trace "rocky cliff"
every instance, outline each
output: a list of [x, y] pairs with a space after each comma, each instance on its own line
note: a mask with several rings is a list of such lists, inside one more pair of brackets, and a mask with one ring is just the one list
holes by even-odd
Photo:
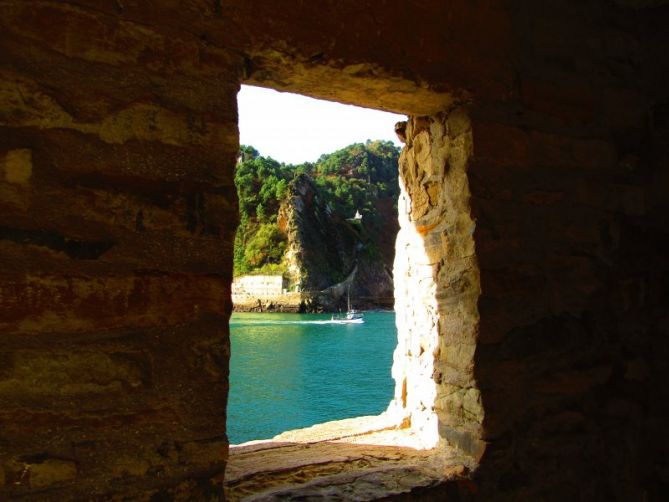
[[[302, 292], [307, 308], [331, 310], [345, 307], [349, 290], [352, 301], [356, 307], [381, 307], [392, 306], [393, 290], [392, 267], [392, 253], [380, 253], [379, 235], [394, 236], [397, 232], [397, 217], [380, 218], [381, 224], [370, 225], [364, 220], [343, 219], [325, 202], [318, 188], [308, 175], [299, 175], [289, 184], [289, 195], [281, 206], [277, 220], [279, 227], [287, 236], [287, 245], [284, 258], [291, 283]], [[378, 209], [388, 212], [388, 207]]]
[[242, 146], [235, 174], [235, 182], [239, 200], [240, 222], [235, 241], [234, 273], [236, 277], [247, 275], [282, 275], [289, 280], [288, 289], [291, 293], [300, 292], [297, 303], [286, 305], [272, 295], [261, 297], [247, 295], [242, 299], [233, 299], [237, 309], [273, 309], [336, 310], [346, 307], [348, 295], [356, 307], [393, 307], [393, 288], [392, 271], [395, 239], [398, 229], [397, 208], [399, 149], [389, 141], [367, 140], [321, 156], [315, 163], [288, 165], [262, 155], [251, 146]]

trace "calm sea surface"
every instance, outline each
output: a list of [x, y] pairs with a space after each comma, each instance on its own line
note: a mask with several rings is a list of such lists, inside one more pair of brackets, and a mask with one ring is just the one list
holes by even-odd
[[393, 394], [394, 384], [391, 377], [392, 354], [397, 342], [395, 314], [391, 312], [365, 312], [365, 324], [329, 324], [330, 314], [278, 314], [234, 313], [230, 321], [231, 345], [230, 392], [228, 406], [228, 434], [231, 444], [257, 439], [266, 439], [286, 430], [304, 427], [325, 421], [379, 413], [385, 410]]

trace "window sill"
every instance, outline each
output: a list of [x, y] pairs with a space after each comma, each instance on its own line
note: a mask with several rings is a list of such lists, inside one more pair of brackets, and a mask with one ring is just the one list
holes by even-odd
[[448, 480], [465, 477], [470, 461], [452, 448], [421, 449], [416, 437], [409, 428], [401, 428], [391, 425], [385, 415], [375, 417], [362, 417], [319, 424], [313, 427], [285, 432], [270, 440], [256, 441], [231, 446], [225, 478], [226, 501], [324, 498], [332, 500], [372, 500], [407, 493], [414, 489], [435, 486]]

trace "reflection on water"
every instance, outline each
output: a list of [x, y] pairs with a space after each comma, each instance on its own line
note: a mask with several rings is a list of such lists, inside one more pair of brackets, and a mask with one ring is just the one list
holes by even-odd
[[392, 355], [397, 339], [394, 312], [366, 312], [364, 324], [337, 324], [330, 321], [331, 315], [305, 314], [234, 314], [230, 322], [231, 346], [230, 393], [228, 403], [228, 437], [232, 444], [255, 439], [269, 438], [283, 431], [332, 420], [364, 415], [377, 414], [385, 410], [392, 396], [394, 385], [390, 375]]

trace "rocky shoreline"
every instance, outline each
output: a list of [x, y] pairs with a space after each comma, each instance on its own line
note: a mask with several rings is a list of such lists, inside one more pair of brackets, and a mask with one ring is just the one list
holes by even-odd
[[[233, 312], [281, 313], [334, 313], [346, 310], [346, 305], [325, 305], [321, 303], [317, 299], [309, 298], [302, 298], [298, 301], [292, 300], [265, 298], [244, 299], [243, 301], [236, 301], [233, 297]], [[362, 310], [394, 310], [394, 298], [377, 298], [375, 299], [365, 299], [355, 302], [355, 308]]]
[[287, 313], [304, 313], [308, 311], [303, 303], [288, 303], [276, 302], [269, 300], [264, 300], [258, 299], [255, 302], [233, 303], [233, 312], [253, 312], [264, 313], [268, 312]]

